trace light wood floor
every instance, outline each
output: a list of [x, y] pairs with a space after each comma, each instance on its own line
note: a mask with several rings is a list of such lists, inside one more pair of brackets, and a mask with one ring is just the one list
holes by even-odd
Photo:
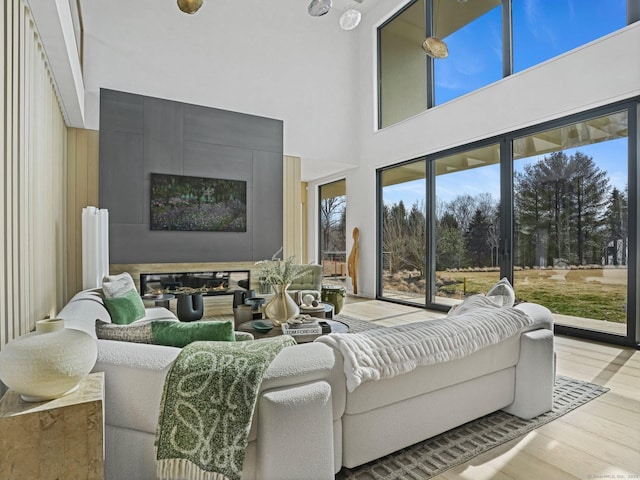
[[[491, 450], [438, 476], [434, 480], [552, 480], [575, 479], [591, 480], [602, 479], [640, 479], [640, 352], [634, 349], [580, 340], [570, 337], [556, 336], [555, 345], [558, 361], [558, 374], [609, 387], [610, 391], [598, 398], [518, 439]], [[390, 325], [440, 317], [442, 314], [374, 300], [364, 300], [349, 296], [342, 313], [382, 325]]]

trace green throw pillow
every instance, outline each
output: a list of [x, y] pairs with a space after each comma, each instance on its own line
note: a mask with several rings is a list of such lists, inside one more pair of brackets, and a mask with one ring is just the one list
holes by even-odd
[[104, 304], [111, 317], [112, 324], [124, 325], [129, 324], [144, 317], [145, 315], [145, 307], [141, 299], [136, 290], [130, 290], [123, 295], [116, 297], [108, 298], [104, 298]]
[[224, 321], [210, 321], [187, 323], [182, 323], [167, 321], [155, 321], [151, 322], [153, 336], [156, 344], [178, 347], [183, 347], [195, 341], [224, 341], [231, 342], [235, 341], [234, 328], [232, 320], [226, 320]]

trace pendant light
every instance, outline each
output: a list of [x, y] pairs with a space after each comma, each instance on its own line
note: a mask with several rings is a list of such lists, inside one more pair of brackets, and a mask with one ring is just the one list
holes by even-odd
[[355, 9], [349, 9], [344, 12], [340, 18], [339, 22], [340, 26], [343, 30], [351, 30], [357, 27], [360, 22], [361, 18], [361, 12]]
[[[427, 55], [433, 58], [439, 59], [448, 58], [448, 48], [445, 42], [439, 38], [435, 36], [430, 36], [425, 39], [422, 45], [423, 49]], [[438, 1], [435, 17], [435, 21], [433, 23], [433, 31], [436, 31], [438, 17], [438, 13], [441, 0], [435, 0]]]
[[203, 0], [177, 0], [177, 4], [179, 9], [183, 12], [189, 14], [193, 14], [199, 10], [203, 3]]
[[309, 15], [316, 17], [322, 16], [326, 14], [331, 9], [332, 5], [332, 0], [312, 0], [308, 7], [308, 11]]

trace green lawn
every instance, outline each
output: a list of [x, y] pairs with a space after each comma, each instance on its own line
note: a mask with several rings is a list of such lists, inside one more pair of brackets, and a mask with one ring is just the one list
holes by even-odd
[[[538, 303], [547, 307], [554, 313], [621, 323], [626, 323], [627, 275], [626, 269], [594, 269], [590, 270], [523, 270], [515, 272], [514, 287], [518, 300]], [[458, 283], [442, 287], [441, 291], [446, 292], [448, 296], [461, 298], [464, 294], [464, 282], [466, 278], [466, 295], [486, 293], [499, 278], [499, 274], [495, 272], [438, 272], [438, 276], [455, 279]]]

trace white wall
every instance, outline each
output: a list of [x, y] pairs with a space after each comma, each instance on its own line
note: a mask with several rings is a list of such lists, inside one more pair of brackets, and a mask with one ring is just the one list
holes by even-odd
[[99, 88], [106, 88], [284, 120], [284, 154], [302, 157], [302, 180], [310, 179], [344, 167], [344, 162], [354, 161], [356, 141], [353, 137], [355, 93], [359, 90], [352, 80], [356, 71], [357, 51], [353, 48], [355, 33], [342, 31], [337, 23], [341, 11], [337, 6], [326, 16], [315, 18], [307, 14], [307, 3], [296, 0], [258, 1], [218, 0], [207, 1], [196, 15], [181, 14], [174, 2], [112, 0], [83, 2], [85, 37], [86, 128], [98, 129]]
[[[361, 61], [358, 75], [360, 116], [358, 120], [359, 166], [347, 172], [347, 233], [356, 226], [360, 228], [360, 258], [359, 289], [364, 296], [375, 296], [376, 249], [375, 240], [375, 172], [377, 168], [517, 129], [640, 95], [640, 23], [634, 24], [585, 46], [397, 124], [376, 132], [375, 39], [376, 28], [390, 13], [389, 3], [384, 2], [365, 17], [359, 29], [358, 50]], [[332, 175], [309, 183], [310, 192], [316, 190], [318, 185], [341, 177]], [[310, 248], [317, 252], [317, 231], [310, 231]], [[351, 239], [348, 233], [347, 252], [351, 250]], [[315, 209], [314, 202], [309, 201], [311, 210]], [[317, 221], [309, 226], [317, 228]]]

